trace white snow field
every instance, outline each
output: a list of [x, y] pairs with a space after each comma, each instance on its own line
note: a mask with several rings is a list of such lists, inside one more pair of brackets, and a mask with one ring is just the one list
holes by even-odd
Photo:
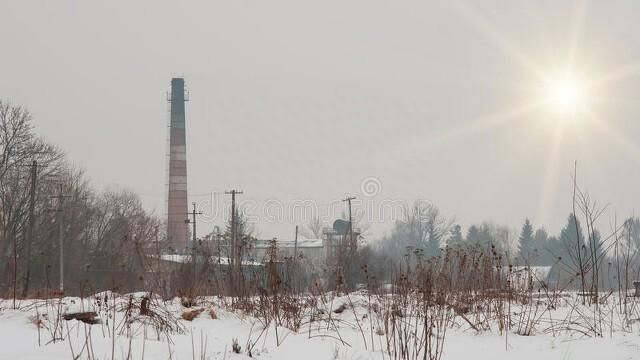
[[[14, 308], [12, 300], [1, 300], [0, 305], [0, 359], [249, 359], [443, 359], [448, 360], [479, 359], [640, 359], [640, 323], [638, 319], [640, 299], [627, 297], [625, 305], [615, 294], [603, 294], [598, 305], [582, 305], [582, 299], [574, 293], [562, 296], [531, 298], [527, 304], [518, 306], [507, 301], [499, 303], [492, 300], [480, 301], [476, 309], [455, 310], [450, 306], [433, 304], [433, 309], [417, 309], [410, 296], [391, 301], [392, 295], [371, 295], [362, 292], [338, 295], [327, 293], [321, 296], [308, 295], [276, 300], [252, 299], [250, 310], [239, 310], [243, 305], [228, 298], [204, 297], [195, 299], [188, 307], [178, 298], [166, 301], [151, 295], [144, 315], [140, 314], [145, 293], [122, 295], [105, 292], [84, 299], [69, 297], [45, 300], [18, 300]], [[76, 320], [63, 320], [63, 314], [94, 311], [98, 322], [92, 325]], [[509, 331], [503, 331], [504, 324], [511, 324]], [[234, 338], [240, 348], [233, 351]], [[278, 301], [279, 307], [271, 306]]]

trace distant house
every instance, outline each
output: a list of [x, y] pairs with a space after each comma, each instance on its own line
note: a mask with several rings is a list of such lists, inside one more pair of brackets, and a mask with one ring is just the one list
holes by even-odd
[[[159, 260], [163, 261], [170, 264], [187, 264], [192, 262], [192, 255], [174, 254], [163, 254], [159, 256]], [[230, 259], [226, 257], [221, 257], [211, 256], [207, 259], [203, 259], [202, 257], [198, 257], [198, 261], [199, 263], [205, 260], [207, 260], [213, 264], [224, 266], [229, 266], [230, 262]], [[258, 262], [247, 260], [242, 260], [242, 266], [255, 266], [259, 267], [263, 265]]]
[[[339, 259], [345, 259], [357, 251], [358, 243], [362, 238], [359, 229], [353, 229], [353, 239], [351, 239], [351, 233], [348, 221], [342, 220], [336, 220], [331, 228], [323, 229], [323, 239], [305, 239], [291, 240], [285, 240], [275, 239], [278, 260], [280, 261], [286, 258], [292, 258], [295, 254], [297, 258], [305, 258], [315, 265], [325, 265], [334, 266], [339, 263]], [[251, 246], [251, 254], [250, 258], [255, 261], [263, 263], [269, 261], [268, 256], [268, 250], [273, 240], [266, 240], [256, 239]]]
[[[277, 258], [280, 260], [293, 257], [297, 248], [297, 257], [303, 257], [308, 259], [315, 264], [321, 264], [325, 259], [325, 247], [322, 239], [298, 239], [297, 244], [295, 240], [282, 240], [276, 239]], [[253, 243], [251, 258], [258, 262], [265, 262], [269, 261], [268, 256], [268, 250], [273, 240], [268, 240], [258, 239]]]

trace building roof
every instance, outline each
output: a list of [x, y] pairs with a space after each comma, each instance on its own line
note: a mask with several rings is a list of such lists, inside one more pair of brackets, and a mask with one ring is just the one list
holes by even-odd
[[[162, 254], [159, 256], [161, 260], [173, 262], [178, 263], [187, 263], [191, 262], [191, 255], [173, 254]], [[229, 265], [229, 259], [225, 257], [211, 257], [211, 260], [215, 263], [223, 265]], [[243, 266], [261, 266], [264, 264], [257, 262], [253, 261], [243, 260], [242, 263]]]
[[[322, 239], [298, 239], [297, 244], [297, 248], [323, 248], [323, 243]], [[277, 239], [276, 244], [278, 248], [294, 248], [296, 245], [294, 240], [283, 240]], [[255, 248], [263, 249], [264, 248], [268, 248], [270, 240], [257, 239], [255, 243]]]

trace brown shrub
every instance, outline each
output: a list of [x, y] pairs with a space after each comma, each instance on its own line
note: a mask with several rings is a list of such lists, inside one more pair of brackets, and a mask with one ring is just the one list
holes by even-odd
[[208, 312], [209, 315], [211, 319], [218, 319], [218, 317], [214, 309], [212, 307]]
[[195, 309], [191, 310], [187, 310], [182, 313], [182, 319], [186, 320], [187, 321], [191, 321], [200, 315], [203, 311], [203, 309]]

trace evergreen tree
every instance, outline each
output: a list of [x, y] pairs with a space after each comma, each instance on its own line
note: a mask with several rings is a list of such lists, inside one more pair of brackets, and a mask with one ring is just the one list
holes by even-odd
[[480, 229], [475, 225], [471, 225], [468, 230], [466, 238], [467, 243], [472, 244], [470, 245], [480, 244], [481, 240], [481, 238]]
[[567, 221], [567, 225], [562, 230], [560, 236], [561, 249], [559, 256], [563, 256], [568, 264], [572, 265], [576, 269], [584, 265], [586, 253], [586, 247], [584, 241], [584, 237], [580, 223], [573, 214], [570, 214]]
[[[235, 214], [236, 238], [241, 239], [251, 234], [248, 228], [248, 222], [246, 216], [240, 212], [237, 208]], [[234, 219], [231, 216], [227, 222], [226, 221], [225, 228], [224, 237], [230, 239], [232, 238], [232, 227]]]
[[[233, 213], [225, 224], [225, 230], [222, 237], [224, 242], [224, 256], [233, 257], [233, 251], [235, 250], [236, 254], [239, 258], [246, 256], [250, 249], [252, 238], [252, 232], [249, 225], [247, 217], [237, 209], [234, 215]], [[235, 249], [232, 250], [233, 242], [233, 228], [234, 216], [235, 218], [235, 225], [236, 229], [235, 238], [236, 238]]]
[[459, 246], [463, 244], [464, 240], [461, 227], [459, 224], [456, 224], [452, 227], [450, 237], [448, 244], [450, 246]]
[[548, 240], [548, 235], [547, 231], [543, 228], [541, 228], [536, 230], [533, 240], [534, 248], [539, 250], [543, 248], [546, 244]]
[[553, 267], [551, 271], [554, 280], [559, 281], [565, 285], [571, 283], [575, 286], [584, 290], [586, 284], [588, 256], [587, 248], [584, 241], [584, 237], [580, 223], [572, 213], [567, 218], [567, 223], [561, 231], [559, 239], [554, 243], [550, 240], [548, 243], [550, 251], [555, 259], [553, 263]]
[[536, 258], [536, 265], [549, 265], [553, 262], [551, 254], [548, 253], [547, 248], [549, 239], [548, 234], [544, 228], [536, 229], [533, 239], [533, 251]]
[[501, 250], [502, 246], [497, 240], [497, 233], [504, 232], [502, 228], [486, 222], [479, 225], [472, 225], [468, 230], [467, 237], [467, 241], [469, 245], [479, 245], [483, 249], [487, 250], [493, 245], [499, 250]]
[[552, 236], [547, 239], [545, 246], [542, 251], [542, 260], [541, 264], [543, 265], [550, 266], [556, 264], [560, 260], [559, 257], [563, 255], [562, 246], [560, 241], [556, 236]]
[[439, 237], [430, 237], [426, 243], [426, 244], [425, 248], [424, 246], [425, 254], [430, 257], [437, 256], [440, 254], [440, 241]]
[[533, 264], [535, 260], [534, 247], [534, 243], [533, 228], [529, 220], [530, 219], [525, 219], [525, 222], [522, 228], [519, 240], [519, 256], [524, 263], [524, 264], [529, 265]]
[[[591, 235], [588, 253], [589, 253], [588, 257], [593, 257], [588, 261], [594, 262], [596, 261], [601, 262], [604, 260], [605, 254], [604, 244], [602, 240], [602, 236], [598, 230], [593, 230]], [[593, 266], [593, 264], [590, 265]]]

